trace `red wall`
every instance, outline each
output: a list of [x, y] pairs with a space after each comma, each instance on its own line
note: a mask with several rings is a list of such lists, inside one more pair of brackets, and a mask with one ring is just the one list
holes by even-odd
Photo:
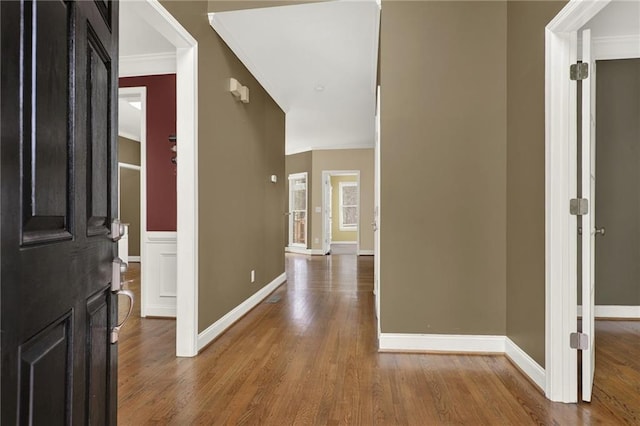
[[170, 159], [175, 155], [169, 148], [173, 145], [168, 141], [169, 135], [176, 135], [176, 81], [175, 74], [120, 78], [118, 87], [138, 87], [145, 86], [147, 90], [146, 168], [147, 182], [147, 231], [176, 231], [176, 215], [177, 211], [175, 166]]

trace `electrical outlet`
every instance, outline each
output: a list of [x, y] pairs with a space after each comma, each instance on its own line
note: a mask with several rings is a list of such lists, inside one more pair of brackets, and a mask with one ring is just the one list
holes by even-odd
[[315, 244], [318, 244], [319, 242], [319, 238], [315, 238], [314, 240]]
[[254, 283], [255, 281], [255, 270], [251, 270], [251, 283]]

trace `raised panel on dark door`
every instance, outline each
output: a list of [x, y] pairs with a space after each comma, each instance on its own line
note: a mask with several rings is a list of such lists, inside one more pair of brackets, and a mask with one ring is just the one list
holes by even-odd
[[0, 68], [0, 179], [2, 183], [0, 197], [0, 377], [0, 424], [116, 424], [117, 346], [110, 343], [110, 332], [117, 319], [117, 300], [111, 291], [111, 264], [117, 248], [108, 234], [108, 227], [117, 210], [115, 199], [115, 107], [112, 103], [116, 86], [118, 18], [116, 2], [47, 0], [46, 1], [0, 1], [0, 49], [2, 64]]
[[[70, 93], [73, 88], [69, 73], [70, 64], [69, 37], [72, 30], [70, 8], [60, 0], [40, 3], [24, 3], [23, 8], [23, 26], [22, 33], [24, 65], [20, 76], [22, 83], [21, 97], [23, 146], [21, 162], [23, 170], [23, 243], [27, 244], [71, 238], [69, 218], [69, 172], [70, 158], [69, 145], [71, 108]], [[49, 167], [52, 162], [67, 167]]]
[[109, 55], [91, 26], [87, 27], [87, 41], [86, 88], [88, 112], [87, 157], [87, 229], [88, 235], [108, 234], [108, 221], [111, 201], [109, 187], [111, 158], [110, 151], [110, 144], [111, 138], [109, 113], [111, 108], [110, 63]]

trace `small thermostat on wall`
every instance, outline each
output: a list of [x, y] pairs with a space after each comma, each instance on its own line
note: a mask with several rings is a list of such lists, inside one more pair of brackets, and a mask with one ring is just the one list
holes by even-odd
[[277, 183], [277, 175], [271, 175], [270, 177], [270, 181], [273, 183]]

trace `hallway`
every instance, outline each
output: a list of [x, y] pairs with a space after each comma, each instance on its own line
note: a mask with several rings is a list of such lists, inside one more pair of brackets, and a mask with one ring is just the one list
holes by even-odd
[[[425, 425], [448, 424], [492, 425], [624, 423], [638, 421], [636, 408], [630, 407], [624, 417], [617, 417], [616, 400], [595, 400], [591, 405], [568, 405], [548, 402], [504, 356], [399, 354], [377, 353], [372, 287], [373, 258], [369, 256], [307, 256], [287, 254], [288, 281], [195, 358], [175, 358], [175, 321], [163, 319], [139, 319], [139, 307], [121, 334], [119, 378], [119, 424], [230, 425], [306, 425], [310, 424], [385, 425]], [[127, 278], [132, 279], [131, 288], [139, 294], [138, 270], [133, 264]]]

